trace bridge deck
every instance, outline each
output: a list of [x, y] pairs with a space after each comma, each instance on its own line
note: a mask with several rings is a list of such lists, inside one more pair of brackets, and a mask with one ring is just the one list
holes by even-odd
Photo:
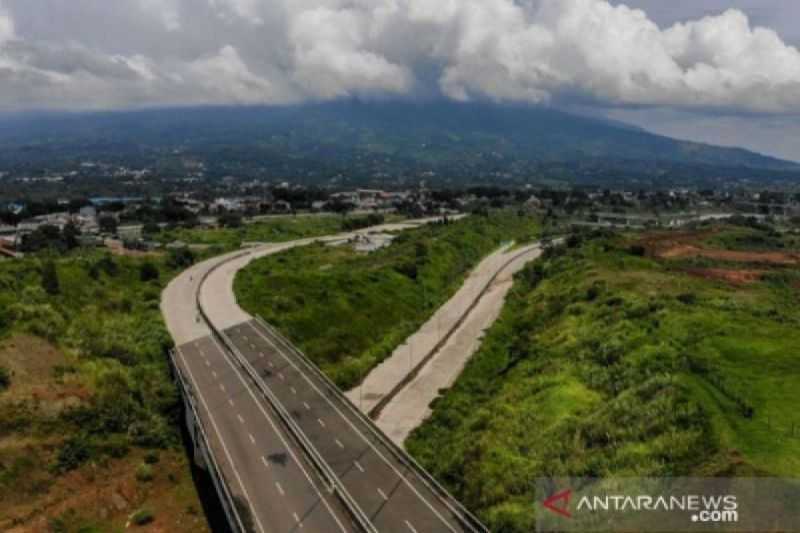
[[248, 530], [258, 533], [311, 532], [350, 532], [355, 530], [339, 503], [322, 485], [293, 442], [286, 437], [278, 420], [262, 395], [211, 336], [179, 346], [176, 359], [181, 371], [189, 381], [197, 401], [200, 416], [209, 436], [211, 447], [230, 491], [239, 502], [237, 506]]
[[377, 438], [364, 420], [345, 404], [343, 398], [334, 394], [316, 374], [310, 371], [284, 342], [256, 321], [250, 321], [228, 329], [224, 333], [256, 371], [266, 386], [275, 395], [316, 449], [339, 477], [350, 494], [378, 531], [385, 532], [453, 533], [467, 531], [451, 509], [415, 471], [399, 461], [383, 441]]

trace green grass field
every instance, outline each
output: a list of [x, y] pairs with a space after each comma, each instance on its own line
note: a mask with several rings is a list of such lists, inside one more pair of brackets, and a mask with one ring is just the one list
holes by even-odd
[[[505, 309], [454, 386], [434, 403], [433, 415], [406, 441], [407, 448], [495, 531], [520, 533], [534, 530], [534, 485], [536, 477], [561, 476], [766, 475], [793, 477], [800, 475], [800, 415], [796, 408], [800, 386], [800, 288], [797, 267], [773, 268], [762, 281], [741, 285], [689, 275], [690, 261], [667, 261], [632, 253], [630, 246], [639, 236], [618, 237], [604, 236], [559, 250], [519, 273]], [[742, 228], [730, 227], [714, 234], [714, 245], [740, 241]], [[772, 238], [766, 232], [754, 239]]]
[[465, 274], [486, 255], [505, 241], [528, 239], [536, 234], [538, 225], [535, 219], [504, 211], [491, 213], [488, 218], [475, 216], [445, 225], [434, 225], [404, 232], [390, 246], [367, 255], [355, 252], [350, 246], [330, 247], [321, 244], [295, 249], [256, 261], [236, 277], [235, 290], [240, 304], [252, 314], [259, 314], [289, 336], [342, 388], [350, 388], [387, 356], [457, 290]]

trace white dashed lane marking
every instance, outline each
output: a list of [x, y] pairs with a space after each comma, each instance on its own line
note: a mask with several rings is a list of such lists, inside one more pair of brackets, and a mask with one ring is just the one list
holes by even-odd
[[245, 422], [243, 418], [240, 414], [237, 414], [237, 417], [241, 424], [245, 424], [243, 423]]
[[354, 461], [355, 466], [357, 467], [360, 472], [364, 473], [365, 471], [363, 467], [362, 467], [358, 461]]
[[279, 493], [283, 496], [285, 495], [285, 493], [282, 487], [279, 482], [276, 482], [275, 484], [277, 489]]
[[377, 491], [380, 495], [385, 501], [388, 501], [389, 498], [387, 496], [379, 487], [377, 490]]

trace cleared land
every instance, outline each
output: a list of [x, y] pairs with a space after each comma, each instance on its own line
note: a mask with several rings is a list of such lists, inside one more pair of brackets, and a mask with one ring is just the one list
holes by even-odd
[[[794, 264], [758, 262], [763, 256], [748, 256], [747, 261], [732, 261], [728, 251], [751, 253], [793, 253], [793, 235], [777, 235], [762, 227], [721, 226], [679, 236], [677, 245], [698, 247], [710, 253], [680, 258], [662, 257], [662, 243], [679, 234], [646, 234], [570, 239], [570, 247], [550, 252], [520, 273], [503, 312], [455, 385], [433, 404], [433, 414], [406, 442], [407, 449], [495, 531], [526, 532], [534, 529], [534, 479], [540, 476], [772, 475], [791, 477], [800, 476], [800, 421], [795, 408], [800, 387], [800, 288], [800, 271]], [[744, 283], [692, 275], [697, 267], [722, 271], [763, 270], [760, 279]], [[742, 245], [728, 248], [725, 243], [742, 236], [767, 246]]]
[[349, 246], [332, 247], [318, 244], [292, 250], [255, 261], [238, 275], [235, 282], [235, 292], [240, 305], [252, 315], [258, 314], [281, 330], [312, 358], [341, 387], [349, 390], [427, 320], [460, 286], [464, 276], [486, 255], [505, 241], [531, 239], [539, 226], [534, 219], [504, 211], [485, 217], [474, 216], [444, 225], [434, 225], [403, 232], [390, 246], [368, 254], [357, 253]]

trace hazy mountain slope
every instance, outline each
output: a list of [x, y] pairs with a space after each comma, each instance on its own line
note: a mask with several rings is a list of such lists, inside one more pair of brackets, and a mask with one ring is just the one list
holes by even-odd
[[382, 161], [407, 168], [458, 169], [462, 175], [470, 168], [501, 169], [517, 164], [586, 162], [603, 167], [607, 162], [634, 162], [735, 167], [776, 170], [799, 170], [800, 165], [738, 149], [723, 148], [663, 137], [623, 125], [543, 108], [449, 103], [345, 102], [291, 107], [268, 107], [193, 108], [109, 113], [20, 115], [0, 118], [0, 163], [45, 159], [49, 161], [87, 157], [118, 157], [132, 154], [146, 158], [178, 149], [196, 156], [253, 164], [286, 165], [290, 162], [308, 161], [345, 168], [365, 158], [387, 158]]

